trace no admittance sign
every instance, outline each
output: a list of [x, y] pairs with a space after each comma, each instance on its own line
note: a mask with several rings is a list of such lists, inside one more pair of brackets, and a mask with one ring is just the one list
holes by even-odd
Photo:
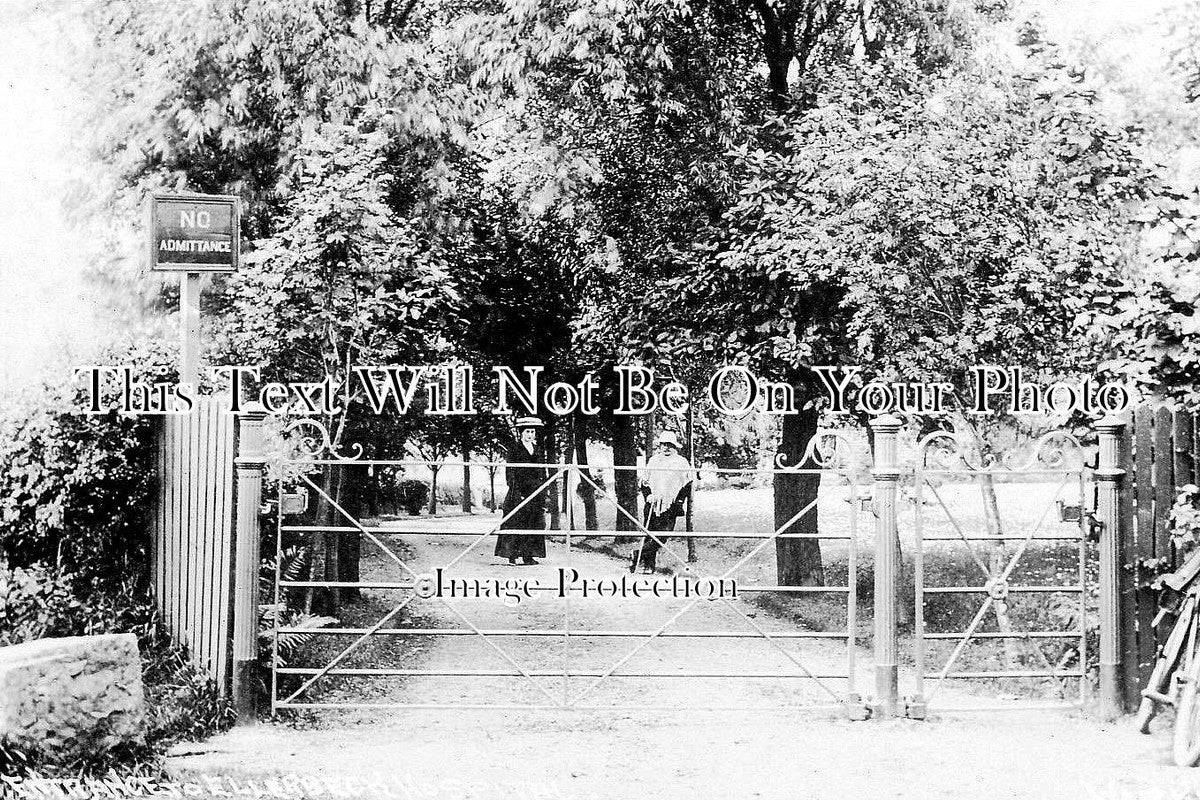
[[237, 269], [239, 254], [239, 197], [224, 195], [154, 195], [151, 200], [150, 214], [151, 244], [151, 269], [163, 271], [206, 272], [231, 272]]

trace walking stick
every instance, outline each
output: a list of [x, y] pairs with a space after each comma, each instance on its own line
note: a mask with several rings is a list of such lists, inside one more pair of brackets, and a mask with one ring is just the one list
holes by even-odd
[[646, 538], [646, 529], [649, 523], [651, 508], [649, 503], [645, 501], [644, 506], [643, 522], [642, 525], [643, 529], [629, 569], [630, 573], [634, 573], [640, 565], [642, 560], [642, 554]]

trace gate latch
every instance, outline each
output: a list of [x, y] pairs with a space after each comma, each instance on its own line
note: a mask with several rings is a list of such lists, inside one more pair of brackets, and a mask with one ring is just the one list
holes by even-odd
[[1096, 517], [1094, 510], [1084, 507], [1082, 503], [1075, 501], [1069, 502], [1060, 498], [1056, 503], [1058, 510], [1060, 521], [1065, 522], [1087, 522], [1087, 537], [1089, 541], [1099, 541], [1100, 533], [1103, 527], [1103, 522]]

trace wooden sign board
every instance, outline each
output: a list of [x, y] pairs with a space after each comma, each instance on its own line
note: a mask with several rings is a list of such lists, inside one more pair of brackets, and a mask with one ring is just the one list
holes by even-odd
[[238, 266], [240, 237], [240, 199], [235, 195], [175, 195], [157, 194], [150, 199], [150, 227], [151, 269], [159, 271], [198, 272], [235, 272]]

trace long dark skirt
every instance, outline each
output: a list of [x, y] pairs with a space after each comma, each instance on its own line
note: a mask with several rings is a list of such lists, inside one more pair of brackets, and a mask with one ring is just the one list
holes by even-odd
[[[496, 542], [495, 555], [506, 559], [531, 558], [544, 558], [546, 554], [545, 535], [510, 534], [498, 533]], [[545, 530], [545, 515], [535, 499], [519, 510], [501, 524], [501, 529]], [[505, 499], [504, 508], [513, 508], [525, 498], [510, 498]]]

